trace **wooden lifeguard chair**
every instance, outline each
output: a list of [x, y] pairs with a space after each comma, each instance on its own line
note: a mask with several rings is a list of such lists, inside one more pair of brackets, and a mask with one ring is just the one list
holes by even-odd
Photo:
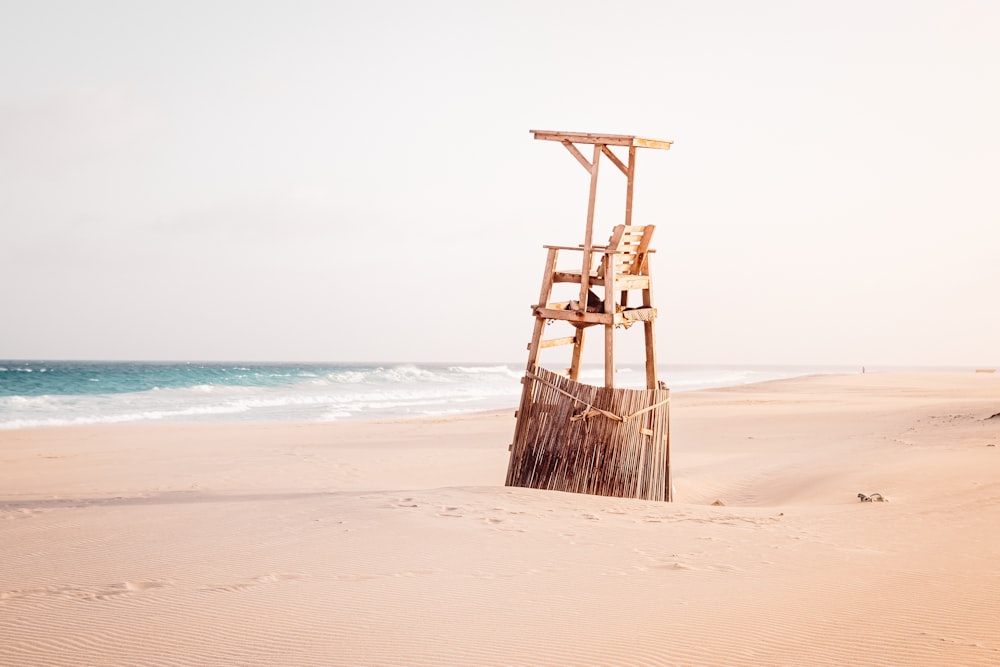
[[[538, 303], [532, 306], [535, 323], [528, 349], [528, 360], [507, 476], [506, 485], [668, 501], [672, 499], [669, 464], [669, 390], [657, 379], [653, 293], [649, 255], [655, 251], [649, 246], [655, 227], [632, 225], [632, 205], [638, 148], [669, 149], [672, 142], [633, 136], [532, 130], [535, 139], [561, 142], [591, 176], [584, 243], [574, 246], [546, 245], [547, 255]], [[594, 220], [600, 158], [606, 156], [627, 178], [624, 223], [614, 226], [606, 243], [594, 244]], [[644, 325], [646, 390], [615, 387], [615, 330], [640, 322]], [[599, 388], [578, 382], [586, 328], [597, 325], [604, 326], [604, 386]], [[563, 375], [539, 366], [540, 350], [561, 345], [573, 345], [570, 369]], [[562, 283], [579, 284], [578, 300], [552, 302], [553, 286]], [[574, 328], [571, 336], [543, 339], [547, 324], [565, 321]], [[560, 253], [582, 253], [572, 268], [558, 266]], [[592, 159], [588, 160], [576, 144], [593, 145]], [[612, 151], [611, 146], [628, 148], [626, 161]], [[639, 302], [629, 306], [629, 292], [640, 291]]]

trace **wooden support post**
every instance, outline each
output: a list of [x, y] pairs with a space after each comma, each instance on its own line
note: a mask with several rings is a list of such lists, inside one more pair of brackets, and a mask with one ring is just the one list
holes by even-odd
[[602, 150], [603, 154], [609, 158], [615, 166], [617, 166], [622, 173], [627, 176], [628, 172], [626, 165], [606, 146], [608, 145], [603, 145]]
[[656, 364], [654, 321], [643, 321], [646, 353], [646, 385], [648, 389], [654, 389], [658, 388]]
[[[645, 368], [646, 372], [646, 385], [648, 389], [658, 389], [657, 366], [654, 324], [655, 320], [643, 321], [646, 362]], [[652, 307], [652, 287], [650, 278], [650, 285], [648, 289], [642, 290], [642, 302], [644, 307]]]
[[566, 148], [589, 173], [592, 168], [592, 164], [588, 162], [581, 152], [576, 147], [573, 143], [565, 139], [562, 143]]
[[593, 228], [595, 209], [600, 157], [603, 145], [594, 143], [593, 158], [591, 165], [591, 176], [585, 238], [584, 243], [580, 293], [579, 300], [581, 312], [586, 312], [586, 306], [588, 299], [588, 293], [590, 285], [590, 273], [592, 266]]
[[616, 308], [615, 293], [615, 279], [617, 256], [612, 253], [604, 255], [603, 260], [604, 264], [603, 269], [605, 285], [604, 294], [604, 314], [612, 314], [612, 322], [605, 325], [605, 387], [614, 387], [615, 377], [615, 326], [613, 320]]
[[570, 372], [570, 378], [574, 381], [579, 381], [579, 375], [580, 371], [585, 332], [585, 328], [579, 327], [576, 331], [574, 338], [574, 346], [572, 356]]
[[625, 212], [625, 225], [630, 227], [632, 218], [632, 209], [634, 186], [634, 180], [636, 161], [637, 150], [635, 146], [629, 146], [629, 153], [628, 165], [626, 173], [627, 181]]

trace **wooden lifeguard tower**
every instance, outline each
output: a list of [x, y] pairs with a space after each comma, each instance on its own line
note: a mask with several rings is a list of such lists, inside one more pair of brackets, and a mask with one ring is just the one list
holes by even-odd
[[[632, 225], [632, 206], [637, 149], [669, 149], [673, 142], [622, 135], [531, 130], [535, 139], [560, 142], [591, 175], [584, 242], [575, 246], [546, 245], [547, 255], [538, 303], [531, 307], [535, 322], [528, 350], [528, 360], [506, 480], [506, 485], [665, 501], [672, 500], [669, 448], [669, 391], [657, 378], [653, 295], [649, 255], [655, 251], [649, 246], [655, 227]], [[606, 244], [594, 243], [594, 220], [600, 160], [603, 155], [627, 177], [624, 222], [613, 228]], [[615, 331], [641, 322], [644, 330], [646, 390], [615, 387]], [[604, 386], [598, 387], [578, 382], [586, 328], [598, 325], [604, 326]], [[538, 364], [542, 349], [572, 344], [571, 367], [563, 374], [547, 370]], [[578, 299], [551, 301], [555, 284], [579, 285]], [[573, 335], [543, 339], [547, 325], [565, 322], [572, 326]], [[560, 252], [580, 253], [579, 262], [567, 267], [559, 267]], [[577, 145], [593, 145], [592, 159], [586, 158]], [[617, 156], [611, 146], [627, 148], [627, 159]], [[640, 291], [639, 302], [629, 305], [629, 293]]]

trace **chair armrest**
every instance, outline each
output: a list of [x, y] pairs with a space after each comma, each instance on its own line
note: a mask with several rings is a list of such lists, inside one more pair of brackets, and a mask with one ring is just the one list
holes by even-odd
[[[583, 251], [584, 247], [582, 244], [577, 246], [546, 245], [541, 246], [544, 248], [549, 249], [570, 250]], [[592, 252], [608, 252], [608, 246], [595, 246], [590, 247]]]

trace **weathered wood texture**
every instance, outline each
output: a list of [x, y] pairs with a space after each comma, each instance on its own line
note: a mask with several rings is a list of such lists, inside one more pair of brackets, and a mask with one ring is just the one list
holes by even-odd
[[662, 501], [672, 501], [669, 447], [669, 390], [598, 387], [577, 382], [537, 366], [526, 373], [505, 485], [599, 495]]

